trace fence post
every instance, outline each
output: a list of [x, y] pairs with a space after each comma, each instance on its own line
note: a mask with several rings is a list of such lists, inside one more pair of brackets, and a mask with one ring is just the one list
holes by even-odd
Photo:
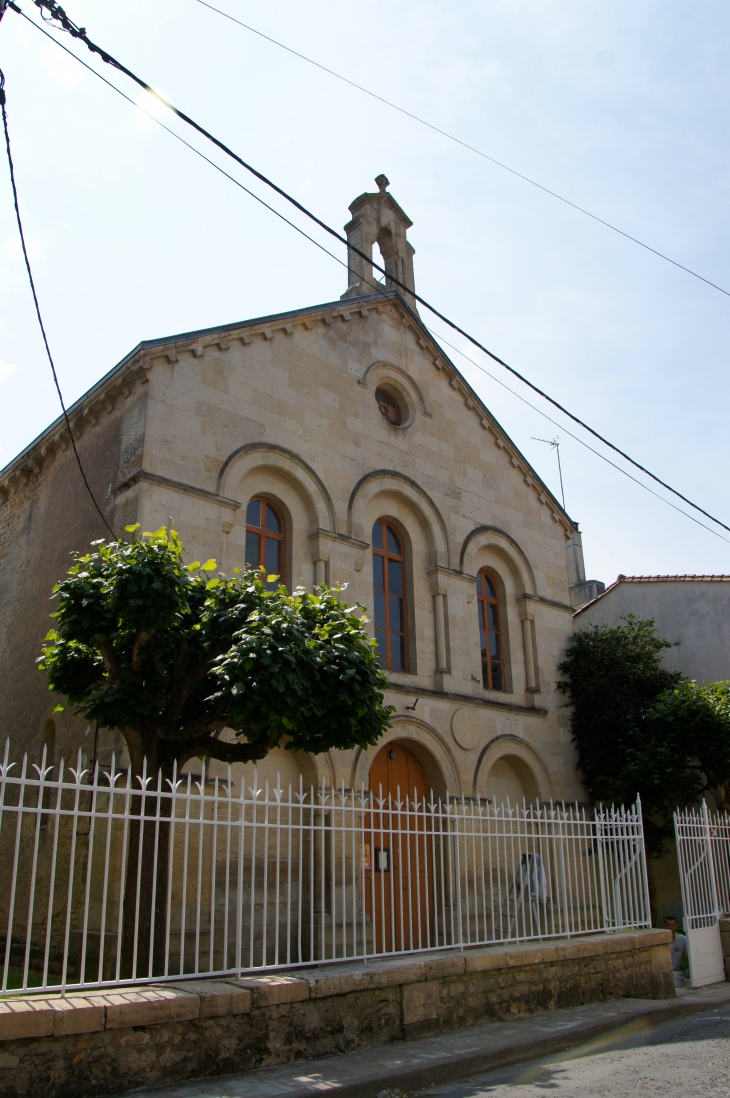
[[565, 865], [565, 846], [563, 828], [563, 823], [565, 819], [565, 805], [563, 801], [562, 806], [562, 814], [560, 809], [558, 810], [559, 830], [560, 869], [562, 885], [564, 932], [567, 937], [570, 937], [570, 920], [568, 916], [567, 875]]
[[637, 795], [635, 808], [637, 819], [639, 835], [638, 834], [641, 855], [642, 871], [642, 878], [644, 889], [644, 914], [646, 923], [651, 927], [651, 911], [650, 894], [648, 876], [648, 862], [646, 854], [643, 821], [643, 815], [641, 805], [640, 795], [637, 791]]
[[458, 943], [461, 950], [463, 950], [462, 900], [460, 843], [459, 838], [459, 826], [458, 803], [455, 798], [454, 803], [455, 839], [455, 850], [456, 854], [455, 861], [456, 891], [458, 928]]
[[705, 832], [705, 839], [707, 847], [708, 860], [712, 890], [712, 898], [715, 919], [716, 923], [720, 916], [716, 882], [716, 871], [712, 846], [712, 839], [709, 822], [709, 816], [707, 808], [706, 800], [703, 799], [702, 810], [702, 814]]
[[605, 840], [604, 823], [604, 811], [602, 805], [599, 811], [598, 807], [594, 809], [594, 818], [596, 830], [596, 836], [599, 866], [599, 878], [603, 924], [604, 932], [609, 932], [610, 928], [609, 924], [605, 874], [604, 847]]

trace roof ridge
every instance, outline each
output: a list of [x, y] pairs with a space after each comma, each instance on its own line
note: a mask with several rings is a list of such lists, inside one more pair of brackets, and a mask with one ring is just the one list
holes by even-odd
[[714, 574], [706, 573], [704, 574], [696, 573], [694, 574], [647, 574], [629, 575], [619, 574], [617, 577], [617, 582], [622, 582], [663, 581], [667, 582], [698, 581], [730, 581], [730, 574]]

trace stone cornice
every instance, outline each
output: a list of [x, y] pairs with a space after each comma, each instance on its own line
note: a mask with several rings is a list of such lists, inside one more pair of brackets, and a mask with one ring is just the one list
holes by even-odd
[[[142, 361], [135, 349], [67, 410], [74, 440], [78, 441], [86, 431], [115, 409], [119, 400], [128, 398], [135, 386], [147, 383], [149, 366]], [[0, 472], [0, 503], [54, 460], [57, 454], [70, 448], [69, 434], [64, 417], [60, 416]]]
[[391, 292], [389, 301], [383, 301], [385, 294], [370, 295], [366, 298], [349, 299], [344, 303], [340, 301], [280, 315], [253, 320], [234, 325], [179, 336], [163, 341], [143, 345], [146, 359], [151, 363], [158, 359], [176, 362], [182, 354], [188, 353], [197, 358], [202, 357], [208, 349], [229, 350], [231, 342], [239, 341], [244, 347], [258, 341], [269, 342], [277, 335], [292, 336], [297, 329], [312, 330], [321, 324], [329, 328], [337, 321], [347, 323], [357, 318], [364, 318], [386, 306], [391, 305], [394, 296]]
[[361, 550], [367, 550], [371, 547], [369, 542], [362, 541], [353, 537], [334, 531], [319, 528], [309, 535], [310, 542], [316, 539], [335, 542], [351, 546], [353, 548]]
[[[296, 328], [309, 330], [321, 324], [328, 328], [336, 322], [347, 323], [385, 308], [395, 310], [406, 328], [411, 330], [415, 341], [462, 399], [465, 405], [479, 420], [481, 427], [490, 433], [496, 446], [534, 492], [541, 505], [548, 506], [553, 521], [561, 525], [567, 538], [578, 529], [543, 482], [417, 316], [395, 290], [384, 290], [364, 297], [347, 299], [294, 311], [142, 342], [68, 410], [76, 438], [89, 426], [93, 426], [101, 415], [112, 410], [119, 394], [128, 396], [134, 384], [145, 382], [154, 361], [162, 359], [174, 364], [183, 353], [199, 359], [211, 348], [226, 352], [232, 341], [239, 341], [244, 347], [258, 340], [268, 341], [279, 335], [292, 336]], [[11, 494], [16, 483], [24, 484], [61, 450], [69, 446], [64, 419], [60, 417], [0, 472], [0, 502]]]
[[386, 691], [419, 698], [426, 697], [437, 700], [454, 701], [464, 705], [470, 705], [477, 708], [485, 708], [503, 711], [510, 711], [542, 717], [547, 717], [549, 713], [548, 709], [527, 706], [517, 703], [506, 702], [452, 692], [442, 691], [414, 686], [410, 687], [389, 681]]
[[[105, 414], [113, 410], [119, 397], [128, 397], [135, 385], [146, 383], [154, 359], [165, 359], [169, 362], [177, 362], [181, 354], [189, 353], [194, 358], [202, 357], [209, 348], [229, 349], [231, 340], [239, 339], [244, 345], [250, 344], [254, 338], [271, 339], [276, 333], [293, 334], [295, 324], [311, 329], [321, 323], [327, 326], [338, 320], [344, 323], [380, 310], [382, 297], [388, 297], [387, 305], [392, 306], [395, 295], [392, 291], [385, 294], [374, 294], [362, 299], [350, 299], [345, 303], [338, 301], [281, 314], [141, 342], [67, 410], [76, 441]], [[0, 471], [0, 504], [9, 497], [17, 487], [25, 484], [60, 452], [70, 447], [64, 416], [60, 416]]]
[[147, 482], [189, 495], [195, 496], [229, 509], [236, 510], [243, 506], [240, 502], [220, 495], [207, 489], [174, 480], [170, 478], [143, 470], [138, 470], [133, 473], [113, 489], [113, 493], [116, 497], [141, 482]]
[[569, 613], [572, 615], [575, 613], [575, 608], [567, 604], [538, 595], [529, 593], [526, 593], [520, 597], [530, 601], [534, 601], [546, 605], [550, 606], [561, 611]]

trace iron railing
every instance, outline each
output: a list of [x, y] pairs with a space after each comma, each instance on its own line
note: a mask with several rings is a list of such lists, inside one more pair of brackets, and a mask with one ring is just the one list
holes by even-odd
[[730, 914], [730, 815], [709, 810], [704, 800], [700, 808], [677, 810], [674, 815], [675, 830], [682, 891], [685, 928], [689, 931], [713, 926], [724, 915]]
[[8, 744], [0, 772], [0, 950], [3, 993], [92, 987], [248, 972], [387, 955], [613, 931], [650, 925], [641, 807], [591, 811], [563, 804], [499, 805], [463, 798], [380, 793], [299, 785], [296, 789], [226, 778], [174, 773], [171, 780], [109, 767], [57, 766], [10, 763]]
[[712, 812], [704, 801], [700, 808], [678, 809], [674, 815], [675, 832], [682, 899], [684, 927], [687, 937], [690, 975], [692, 987], [700, 987], [726, 979], [720, 925], [720, 920], [730, 913], [730, 818], [726, 813]]

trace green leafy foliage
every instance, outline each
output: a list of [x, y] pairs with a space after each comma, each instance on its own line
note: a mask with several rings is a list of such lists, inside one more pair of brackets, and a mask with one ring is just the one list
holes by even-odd
[[673, 745], [680, 756], [688, 760], [691, 775], [697, 786], [696, 796], [708, 791], [714, 798], [720, 811], [730, 811], [730, 681], [698, 684], [694, 681], [684, 681], [658, 697], [647, 714], [646, 726], [652, 729], [652, 734]]
[[680, 673], [668, 671], [661, 666], [661, 656], [672, 644], [657, 636], [653, 621], [639, 619], [629, 614], [625, 624], [616, 626], [590, 624], [575, 630], [559, 671], [568, 678], [558, 683], [558, 688], [569, 695], [573, 706], [572, 729], [589, 792], [597, 799], [615, 800], [617, 795], [623, 795], [622, 778], [616, 766], [617, 750], [634, 740], [645, 711], [661, 693], [676, 686], [681, 680]]
[[664, 852], [663, 839], [672, 833], [672, 814], [675, 808], [696, 802], [705, 792], [713, 795], [720, 810], [730, 810], [730, 682], [697, 684], [661, 667], [662, 654], [673, 645], [657, 635], [653, 621], [629, 615], [621, 626], [589, 625], [576, 630], [559, 670], [568, 677], [557, 685], [573, 702], [572, 730], [587, 788], [593, 801], [628, 804], [641, 794], [649, 853], [658, 855]]
[[[266, 590], [263, 574], [256, 570], [238, 571], [232, 578], [216, 574], [216, 561], [183, 563], [183, 547], [177, 534], [163, 529], [132, 541], [96, 542], [92, 553], [74, 556], [72, 567], [53, 592], [58, 599], [55, 628], [48, 633], [39, 665], [48, 675], [50, 689], [63, 695], [88, 719], [125, 734], [135, 769], [146, 755], [149, 764], [169, 770], [174, 759], [180, 764], [197, 754], [232, 762], [260, 758], [285, 739], [287, 748], [311, 752], [374, 744], [388, 726], [391, 709], [383, 705], [383, 691], [387, 684], [360, 608], [346, 605], [340, 598], [341, 590]], [[216, 737], [223, 727], [236, 731], [238, 743], [224, 742]]]

